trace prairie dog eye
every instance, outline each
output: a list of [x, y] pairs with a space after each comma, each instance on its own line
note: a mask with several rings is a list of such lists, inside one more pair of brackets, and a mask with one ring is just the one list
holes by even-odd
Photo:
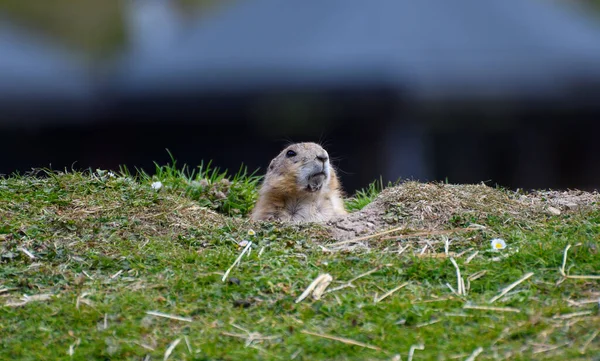
[[286, 157], [289, 158], [294, 157], [298, 154], [296, 152], [292, 150], [288, 150], [286, 153]]

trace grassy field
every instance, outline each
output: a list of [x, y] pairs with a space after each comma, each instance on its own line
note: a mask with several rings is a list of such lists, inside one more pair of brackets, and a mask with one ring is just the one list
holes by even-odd
[[[396, 232], [360, 240], [361, 247], [338, 246], [325, 226], [310, 225], [296, 226], [249, 222], [246, 217], [254, 202], [259, 178], [242, 171], [230, 176], [201, 167], [192, 174], [167, 166], [157, 168], [156, 176], [116, 174], [104, 171], [37, 174], [0, 178], [0, 360], [500, 360], [600, 360], [599, 312], [600, 274], [600, 209], [596, 204], [544, 213], [514, 212], [493, 199], [456, 210], [433, 228], [401, 228]], [[416, 215], [403, 203], [388, 203], [388, 227], [400, 227]], [[354, 211], [367, 205], [382, 189], [379, 181], [347, 203]], [[327, 288], [296, 302], [314, 279], [327, 273], [333, 279]], [[489, 187], [488, 192], [510, 200], [520, 195]], [[503, 238], [507, 248], [494, 251], [489, 243], [494, 238]], [[426, 209], [437, 200], [422, 198], [417, 203]], [[413, 190], [428, 186], [412, 183]]]

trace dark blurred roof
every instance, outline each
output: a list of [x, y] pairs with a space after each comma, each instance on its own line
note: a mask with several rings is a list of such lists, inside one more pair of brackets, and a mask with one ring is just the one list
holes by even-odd
[[28, 34], [23, 30], [7, 24], [0, 19], [0, 105], [3, 111], [0, 115], [1, 123], [19, 121], [21, 115], [48, 115], [52, 113], [64, 115], [90, 103], [92, 99], [92, 84], [89, 72], [83, 63], [76, 60], [74, 56], [67, 51], [41, 37]]
[[436, 98], [504, 96], [513, 97], [527, 96], [551, 98], [580, 87], [600, 85], [600, 25], [571, 4], [537, 0], [417, 0], [382, 0], [360, 1], [336, 0], [246, 0], [226, 8], [192, 28], [186, 36], [162, 51], [126, 59], [117, 85], [126, 96], [164, 95], [254, 91], [278, 89], [364, 88], [369, 87], [389, 88], [420, 99]]

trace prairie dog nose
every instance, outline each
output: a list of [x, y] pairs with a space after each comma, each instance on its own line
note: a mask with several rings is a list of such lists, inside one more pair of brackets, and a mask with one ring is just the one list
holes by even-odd
[[326, 154], [322, 154], [324, 155], [318, 155], [316, 158], [320, 161], [324, 163], [328, 160], [328, 155]]

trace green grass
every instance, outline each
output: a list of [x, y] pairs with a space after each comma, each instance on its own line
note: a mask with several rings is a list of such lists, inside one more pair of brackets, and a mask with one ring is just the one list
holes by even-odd
[[[383, 181], [381, 177], [380, 179], [371, 183], [365, 188], [357, 191], [355, 195], [345, 201], [345, 206], [348, 211], [355, 211], [360, 210], [373, 201], [381, 192], [384, 188]], [[389, 186], [393, 185], [390, 182], [388, 185]]]
[[[393, 360], [396, 354], [407, 360], [411, 346], [423, 344], [425, 349], [414, 351], [414, 360], [464, 360], [480, 347], [484, 349], [475, 360], [592, 360], [600, 355], [600, 335], [587, 344], [600, 324], [597, 302], [578, 305], [572, 302], [599, 298], [600, 280], [563, 279], [559, 272], [565, 247], [572, 244], [565, 267], [570, 274], [599, 274], [600, 209], [593, 209], [545, 217], [526, 224], [508, 216], [488, 216], [480, 221], [485, 230], [450, 235], [450, 251], [464, 255], [454, 255], [464, 278], [485, 271], [483, 276], [471, 281], [467, 296], [455, 296], [445, 284], [456, 286], [456, 270], [446, 257], [418, 256], [425, 241], [429, 242], [433, 254], [444, 253], [443, 236], [374, 242], [369, 250], [329, 252], [321, 248], [331, 241], [322, 226], [308, 225], [294, 227], [271, 223], [251, 224], [245, 217], [254, 202], [258, 178], [243, 171], [231, 177], [205, 166], [191, 171], [171, 165], [157, 167], [155, 175], [130, 176], [127, 172], [113, 176], [107, 172], [57, 173], [0, 178], [0, 360], [118, 360], [163, 359], [168, 346], [179, 339], [168, 360]], [[325, 294], [320, 300], [295, 301], [315, 277], [326, 272], [334, 278], [329, 290], [374, 269], [348, 287]], [[489, 306], [489, 299], [530, 271], [535, 274], [490, 306], [515, 308], [520, 313], [464, 309], [465, 304]], [[239, 241], [252, 240], [251, 251], [230, 274], [226, 283], [220, 279], [241, 252]], [[356, 196], [355, 209], [362, 207], [380, 191], [376, 183]], [[351, 339], [380, 349], [375, 350], [304, 333], [309, 332]], [[501, 252], [490, 251], [489, 240], [500, 235], [509, 246]], [[50, 299], [10, 307], [23, 296], [50, 295]], [[187, 318], [192, 322], [150, 316], [146, 311], [156, 311]], [[407, 285], [376, 304], [373, 300], [407, 281]], [[228, 178], [226, 198], [215, 195], [221, 188]], [[153, 180], [164, 183], [159, 191], [150, 187]], [[467, 263], [466, 258], [478, 250], [479, 254]], [[23, 248], [36, 257], [30, 260]]]
[[[149, 175], [142, 170], [137, 170], [136, 174], [142, 183], [159, 181], [168, 191], [180, 193], [197, 202], [200, 206], [208, 207], [228, 216], [247, 216], [258, 196], [258, 184], [262, 180], [262, 176], [257, 175], [257, 170], [250, 174], [245, 166], [241, 166], [238, 172], [229, 177], [227, 171], [222, 171], [216, 167], [211, 167], [211, 161], [206, 164], [202, 163], [194, 169], [190, 169], [186, 164], [178, 169], [177, 162], [170, 153], [172, 163], [165, 165], [155, 164], [154, 175]], [[121, 168], [121, 176], [133, 177], [127, 168]]]

